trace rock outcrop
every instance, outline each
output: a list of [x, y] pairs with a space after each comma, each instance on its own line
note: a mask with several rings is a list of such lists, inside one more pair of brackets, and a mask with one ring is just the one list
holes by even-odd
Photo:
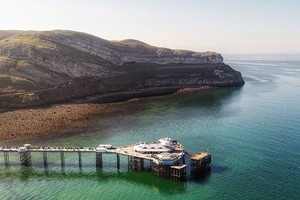
[[[152, 46], [136, 40], [108, 41], [89, 34], [70, 31], [55, 30], [57, 31], [0, 31], [0, 107], [22, 107], [62, 101], [79, 98], [93, 99], [97, 101], [105, 101], [120, 100], [133, 97], [169, 93], [185, 87], [212, 86], [239, 86], [244, 84], [241, 73], [234, 70], [229, 66], [223, 63], [223, 58], [219, 53], [207, 52], [202, 53], [184, 50], [174, 50]], [[96, 95], [98, 98], [89, 98]]]

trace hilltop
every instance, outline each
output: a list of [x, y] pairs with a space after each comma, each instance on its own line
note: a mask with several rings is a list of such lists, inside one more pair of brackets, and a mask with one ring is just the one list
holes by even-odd
[[174, 92], [181, 88], [207, 86], [239, 86], [244, 84], [241, 73], [234, 70], [229, 66], [223, 63], [223, 59], [220, 54], [213, 52], [196, 52], [185, 50], [174, 50], [166, 48], [152, 46], [143, 42], [131, 39], [119, 41], [109, 41], [89, 34], [63, 30], [56, 30], [52, 31], [0, 31], [0, 107], [7, 108], [24, 107], [77, 99], [84, 101], [106, 102], [123, 100], [134, 97], [163, 94]]

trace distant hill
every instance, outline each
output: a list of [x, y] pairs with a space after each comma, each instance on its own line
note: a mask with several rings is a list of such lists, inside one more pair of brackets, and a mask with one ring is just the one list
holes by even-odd
[[71, 31], [59, 30], [52, 31], [0, 31], [0, 107], [4, 108], [13, 107], [22, 107], [75, 99], [97, 101], [101, 102], [127, 99], [133, 97], [162, 94], [172, 92], [185, 87], [210, 86], [238, 86], [244, 84], [241, 74], [223, 63], [223, 59], [220, 54], [213, 52], [196, 52], [184, 50], [175, 50], [152, 46], [140, 41], [131, 39], [119, 41], [109, 41], [89, 34]]

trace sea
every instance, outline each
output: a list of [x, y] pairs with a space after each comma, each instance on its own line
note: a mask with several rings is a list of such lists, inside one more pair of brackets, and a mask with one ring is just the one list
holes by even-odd
[[219, 88], [155, 97], [144, 98], [137, 101], [130, 101], [123, 104], [121, 109], [111, 112], [104, 112], [91, 116], [99, 122], [92, 127], [75, 134], [67, 134], [51, 138], [37, 140], [33, 145], [95, 147], [99, 144], [111, 144], [115, 146], [129, 145], [141, 141], [154, 141], [164, 137], [170, 137], [181, 142], [188, 153], [195, 153], [199, 151], [208, 151], [212, 154], [211, 172], [202, 177], [191, 178], [184, 182], [178, 182], [158, 177], [148, 172], [141, 172], [128, 170], [126, 157], [121, 156], [121, 168], [117, 171], [115, 155], [103, 155], [104, 167], [100, 170], [95, 168], [95, 155], [83, 154], [83, 168], [78, 168], [78, 156], [74, 154], [66, 154], [66, 166], [63, 170], [60, 166], [59, 157], [56, 153], [48, 155], [49, 166], [47, 170], [43, 169], [43, 155], [33, 154], [33, 167], [24, 169], [19, 166], [19, 158], [16, 153], [10, 156], [11, 164], [10, 168], [5, 168], [3, 163], [4, 157], [0, 154], [0, 199], [5, 200], [82, 199], [107, 199], [111, 200], [124, 199], [138, 200], [169, 199], [216, 199], [220, 200], [239, 199], [300, 199], [300, 56], [280, 55], [225, 55], [225, 62], [235, 69], [241, 72], [246, 83], [243, 87]]

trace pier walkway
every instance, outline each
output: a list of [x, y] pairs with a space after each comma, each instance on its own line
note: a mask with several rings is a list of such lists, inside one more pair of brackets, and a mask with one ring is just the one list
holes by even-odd
[[[117, 168], [120, 169], [120, 155], [128, 156], [128, 167], [132, 169], [140, 170], [144, 169], [144, 160], [150, 161], [151, 169], [155, 175], [169, 177], [180, 180], [184, 179], [185, 169], [186, 171], [185, 158], [186, 154], [183, 146], [178, 142], [170, 138], [163, 138], [153, 143], [142, 142], [132, 145], [115, 148], [111, 145], [107, 144], [102, 144], [97, 147], [36, 147], [26, 143], [23, 147], [0, 147], [0, 152], [3, 152], [4, 156], [4, 164], [7, 168], [10, 164], [9, 153], [19, 153], [21, 166], [28, 167], [32, 167], [32, 161], [31, 154], [39, 152], [43, 154], [43, 159], [44, 167], [48, 169], [48, 153], [60, 153], [61, 166], [65, 168], [65, 153], [78, 153], [78, 159], [79, 167], [82, 168], [82, 153], [94, 153], [96, 158], [96, 168], [103, 168], [102, 154], [116, 154], [117, 164]], [[208, 168], [212, 158], [208, 152], [203, 152], [190, 156], [192, 163], [191, 162], [192, 169], [196, 170]]]

